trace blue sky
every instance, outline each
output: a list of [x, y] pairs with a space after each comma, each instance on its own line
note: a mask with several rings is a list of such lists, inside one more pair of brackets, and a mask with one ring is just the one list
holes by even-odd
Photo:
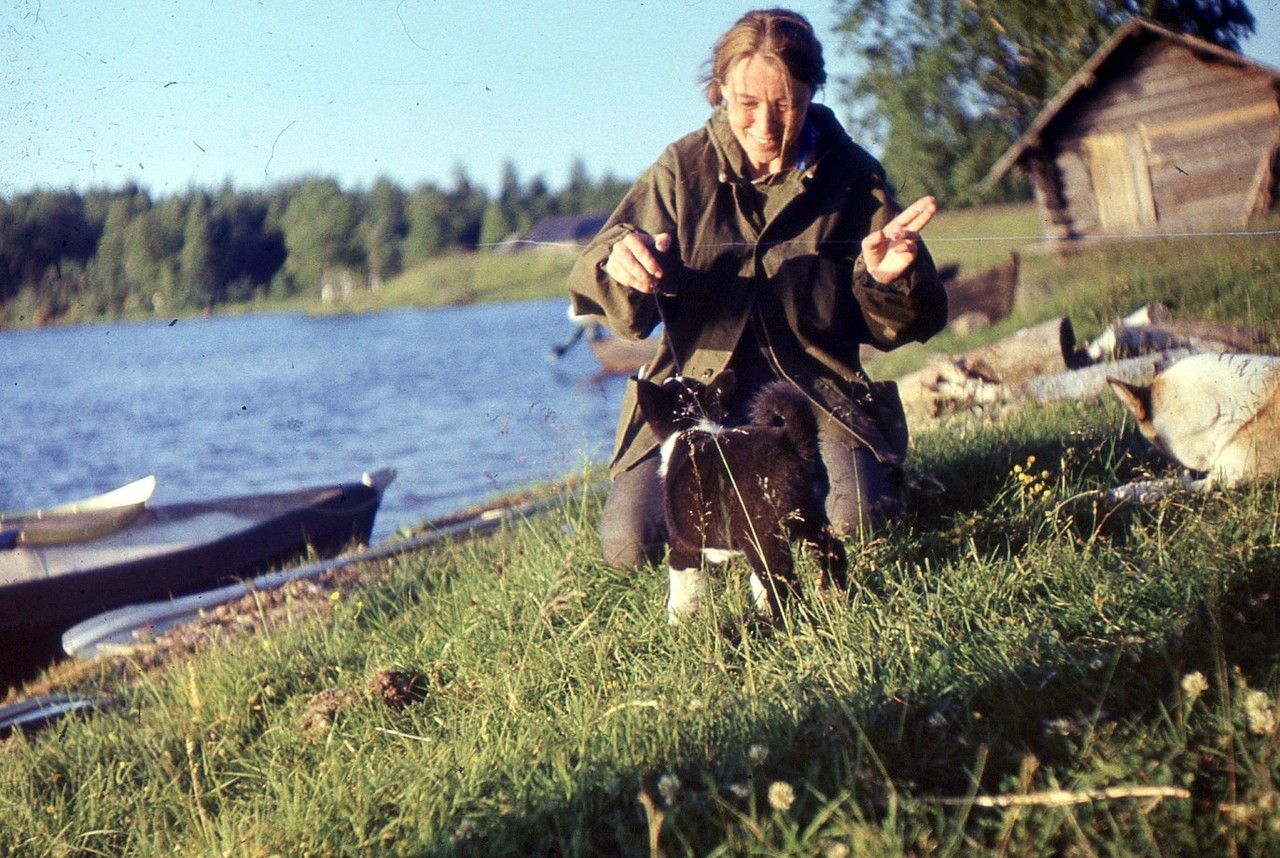
[[[158, 194], [179, 193], [194, 185], [213, 189], [227, 181], [246, 190], [309, 175], [333, 176], [347, 187], [366, 187], [383, 175], [407, 187], [426, 181], [448, 186], [460, 164], [472, 179], [494, 190], [504, 162], [513, 162], [524, 181], [541, 174], [554, 189], [562, 186], [576, 157], [596, 176], [632, 178], [656, 158], [664, 145], [704, 121], [707, 110], [696, 81], [715, 38], [750, 5], [712, 0], [546, 0], [538, 3], [484, 0], [218, 0], [73, 2], [49, 0], [3, 0], [0, 9], [0, 197], [45, 188], [115, 187], [130, 179]], [[1251, 0], [1259, 28], [1244, 53], [1280, 68], [1280, 0]], [[854, 60], [840, 53], [830, 3], [792, 4], [810, 16], [824, 42], [831, 76], [850, 71]]]

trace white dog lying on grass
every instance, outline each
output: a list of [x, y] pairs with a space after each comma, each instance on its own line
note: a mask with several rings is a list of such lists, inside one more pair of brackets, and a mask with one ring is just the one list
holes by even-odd
[[[1140, 431], [1156, 448], [1186, 468], [1207, 474], [1202, 480], [1174, 481], [1199, 492], [1217, 486], [1231, 486], [1280, 474], [1280, 357], [1251, 354], [1200, 354], [1185, 358], [1160, 371], [1149, 386], [1134, 385], [1112, 378], [1107, 379], [1127, 409], [1134, 414]], [[1135, 493], [1132, 487], [1121, 487], [1111, 492], [1114, 499], [1143, 500], [1156, 486], [1148, 485]]]

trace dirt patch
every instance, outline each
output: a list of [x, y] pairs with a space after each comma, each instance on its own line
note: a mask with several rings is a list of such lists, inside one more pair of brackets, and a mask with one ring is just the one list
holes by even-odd
[[68, 659], [54, 664], [38, 678], [10, 691], [3, 703], [49, 694], [85, 691], [113, 695], [129, 688], [148, 672], [162, 669], [176, 660], [252, 635], [265, 626], [290, 623], [329, 612], [341, 597], [375, 582], [387, 573], [387, 560], [339, 567], [310, 580], [296, 580], [273, 589], [252, 591], [237, 599], [210, 609], [191, 621], [182, 623], [154, 637], [86, 661]]

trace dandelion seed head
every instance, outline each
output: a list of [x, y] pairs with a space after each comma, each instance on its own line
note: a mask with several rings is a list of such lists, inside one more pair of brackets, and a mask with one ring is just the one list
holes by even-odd
[[476, 834], [476, 825], [474, 821], [469, 819], [464, 819], [457, 827], [451, 836], [451, 843], [455, 845], [470, 839]]
[[794, 789], [790, 783], [783, 781], [774, 781], [769, 787], [767, 797], [770, 807], [781, 812], [788, 811], [794, 803], [796, 797]]
[[850, 848], [847, 844], [837, 841], [824, 841], [820, 843], [821, 855], [825, 858], [847, 858], [852, 854]]
[[754, 766], [758, 766], [763, 764], [767, 758], [769, 752], [767, 746], [760, 744], [752, 744], [748, 750], [747, 757], [749, 762]]
[[1181, 687], [1184, 694], [1190, 699], [1194, 700], [1209, 689], [1209, 683], [1203, 674], [1198, 671], [1194, 671], [1185, 675], [1181, 681]]
[[1272, 701], [1270, 695], [1263, 691], [1254, 689], [1247, 692], [1244, 702], [1246, 722], [1250, 731], [1258, 736], [1271, 732], [1275, 726], [1275, 713], [1271, 705]]
[[660, 794], [668, 806], [674, 805], [678, 797], [679, 792], [681, 788], [681, 782], [677, 775], [670, 773], [666, 773], [660, 777], [657, 787]]
[[1046, 721], [1044, 725], [1047, 732], [1065, 736], [1071, 735], [1074, 731], [1074, 727], [1070, 720], [1066, 718], [1057, 718]]

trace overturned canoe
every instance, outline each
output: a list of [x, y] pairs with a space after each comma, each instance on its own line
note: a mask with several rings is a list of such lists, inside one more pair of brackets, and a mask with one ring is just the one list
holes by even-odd
[[[361, 481], [268, 494], [142, 507], [108, 533], [77, 541], [30, 542], [20, 537], [10, 548], [0, 549], [0, 635], [20, 634], [27, 629], [65, 628], [110, 608], [192, 592], [265, 570], [308, 551], [327, 557], [354, 543], [367, 541], [385, 488], [394, 478], [394, 470], [366, 474]], [[60, 518], [74, 519], [76, 513], [65, 513]], [[102, 510], [90, 510], [82, 514], [94, 516]]]
[[14, 544], [39, 545], [81, 541], [105, 535], [122, 527], [139, 514], [156, 489], [156, 477], [148, 476], [108, 492], [67, 503], [47, 507], [16, 511], [0, 512], [0, 548], [7, 548]]

